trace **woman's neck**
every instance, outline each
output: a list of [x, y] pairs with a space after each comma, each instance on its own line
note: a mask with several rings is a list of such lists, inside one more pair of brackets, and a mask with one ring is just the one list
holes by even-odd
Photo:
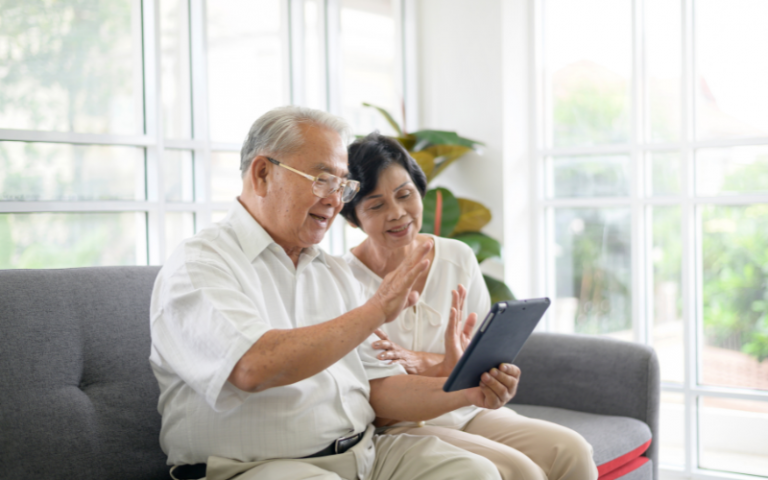
[[352, 253], [364, 264], [372, 271], [382, 278], [397, 268], [400, 264], [414, 248], [422, 244], [423, 240], [422, 236], [417, 236], [415, 240], [409, 244], [403, 247], [395, 249], [390, 249], [379, 246], [369, 239], [364, 240], [363, 243], [352, 249]]

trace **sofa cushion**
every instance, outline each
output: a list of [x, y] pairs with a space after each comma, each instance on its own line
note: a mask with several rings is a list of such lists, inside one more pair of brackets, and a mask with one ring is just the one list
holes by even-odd
[[104, 478], [141, 479], [169, 478], [166, 458], [159, 445], [160, 416], [157, 410], [158, 386], [148, 361], [150, 347], [149, 302], [152, 285], [159, 269], [152, 267], [106, 267], [56, 270], [1, 270], [0, 275], [0, 383], [2, 390], [0, 405], [0, 466], [3, 478], [90, 479]]
[[[518, 413], [525, 416], [550, 421], [568, 427], [582, 435], [592, 445], [594, 452], [593, 457], [597, 466], [600, 478], [630, 463], [642, 455], [647, 449], [651, 441], [651, 431], [646, 424], [638, 420], [626, 417], [601, 415], [550, 407], [514, 404], [508, 406]], [[640, 468], [646, 461], [632, 463], [635, 469]]]

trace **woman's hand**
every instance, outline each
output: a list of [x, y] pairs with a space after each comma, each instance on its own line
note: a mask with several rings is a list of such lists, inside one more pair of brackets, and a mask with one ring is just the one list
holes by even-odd
[[384, 350], [376, 357], [381, 360], [390, 360], [394, 363], [399, 363], [404, 367], [407, 373], [417, 375], [422, 374], [430, 367], [439, 363], [442, 359], [442, 355], [432, 354], [425, 352], [415, 352], [404, 348], [391, 341], [382, 330], [378, 329], [373, 332], [382, 340], [373, 343], [373, 348], [377, 350]]
[[466, 288], [460, 284], [457, 289], [452, 291], [452, 305], [448, 324], [445, 333], [445, 355], [442, 362], [441, 368], [443, 376], [449, 376], [471, 341], [472, 332], [477, 321], [477, 316], [475, 312], [468, 315], [462, 329], [461, 322], [461, 318], [467, 294]]

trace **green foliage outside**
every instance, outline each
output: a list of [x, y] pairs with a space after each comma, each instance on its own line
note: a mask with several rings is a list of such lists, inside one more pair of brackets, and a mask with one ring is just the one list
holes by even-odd
[[[768, 358], [768, 204], [700, 207], [702, 246], [702, 310], [704, 341], [709, 345], [741, 351], [761, 361]], [[629, 272], [631, 253], [630, 224], [621, 225], [622, 221], [605, 221], [594, 209], [571, 209], [556, 218], [555, 232], [559, 248], [563, 249], [556, 261], [557, 272], [566, 274], [558, 280], [558, 292], [569, 292], [580, 301], [575, 320], [576, 331], [587, 333], [602, 333], [630, 327], [631, 276]], [[554, 146], [606, 144], [628, 141], [628, 111], [624, 86], [618, 83], [597, 86], [584, 79], [578, 79], [555, 95], [553, 116]], [[658, 254], [660, 258], [652, 258], [655, 282], [673, 282], [681, 285], [682, 252], [694, 246], [683, 243], [680, 207], [653, 207], [653, 255]], [[626, 195], [622, 186], [611, 182], [626, 180], [620, 168], [613, 179], [608, 171], [577, 172], [567, 168], [555, 173], [556, 188], [570, 196]], [[768, 156], [754, 158], [753, 163], [725, 170], [721, 191], [743, 193], [768, 191]], [[671, 193], [679, 191], [677, 154], [654, 156], [658, 168], [654, 168], [654, 184]], [[676, 129], [657, 118], [653, 134], [666, 138], [674, 137]], [[577, 232], [569, 231], [576, 210], [583, 226]], [[676, 309], [681, 318], [682, 299], [678, 298]], [[664, 110], [664, 105], [653, 105], [654, 110]], [[666, 171], [668, 178], [658, 176]]]
[[748, 206], [712, 206], [703, 208], [702, 221], [704, 232], [702, 248], [703, 258], [703, 305], [704, 333], [709, 344], [740, 350], [761, 360], [768, 358], [768, 249], [766, 245], [768, 238], [768, 204], [759, 204]]
[[[424, 199], [422, 232], [455, 239], [465, 243], [472, 248], [479, 263], [489, 258], [501, 257], [501, 247], [500, 242], [478, 231], [491, 220], [491, 211], [481, 204], [472, 200], [455, 197], [451, 191], [442, 187], [428, 190]], [[385, 109], [369, 104], [362, 105], [377, 109], [387, 120], [397, 134], [395, 138], [411, 155], [423, 170], [429, 183], [446, 168], [481, 143], [461, 136], [452, 131], [422, 130], [410, 133], [405, 132]], [[516, 298], [505, 283], [487, 275], [483, 275], [493, 303]]]

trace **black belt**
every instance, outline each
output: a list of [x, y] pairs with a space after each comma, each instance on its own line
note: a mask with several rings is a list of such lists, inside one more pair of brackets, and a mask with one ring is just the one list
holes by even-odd
[[[311, 455], [301, 458], [309, 458], [320, 457], [344, 453], [357, 444], [362, 438], [365, 432], [354, 435], [340, 438], [324, 449]], [[173, 476], [180, 480], [196, 480], [206, 477], [206, 464], [202, 463], [193, 465], [177, 465], [173, 471]]]
[[302, 458], [309, 458], [320, 457], [343, 453], [356, 445], [362, 439], [364, 432], [350, 436], [339, 438], [326, 448], [316, 453]]

